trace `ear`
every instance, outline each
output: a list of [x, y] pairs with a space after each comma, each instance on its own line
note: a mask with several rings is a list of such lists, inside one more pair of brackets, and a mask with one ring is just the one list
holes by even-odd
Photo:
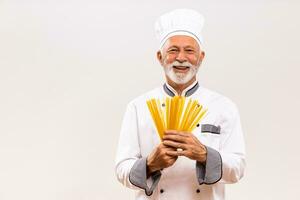
[[199, 55], [198, 66], [200, 66], [205, 56], [205, 52], [204, 51], [200, 51]]
[[205, 51], [201, 51], [200, 54], [200, 60], [202, 61], [204, 59], [205, 55]]
[[156, 56], [161, 65], [163, 64], [162, 59], [162, 55], [161, 51], [157, 51], [157, 52]]

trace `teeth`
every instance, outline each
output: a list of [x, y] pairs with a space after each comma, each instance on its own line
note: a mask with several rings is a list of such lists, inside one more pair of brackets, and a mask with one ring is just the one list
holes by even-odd
[[174, 66], [174, 68], [181, 69], [186, 69], [190, 67], [180, 66]]

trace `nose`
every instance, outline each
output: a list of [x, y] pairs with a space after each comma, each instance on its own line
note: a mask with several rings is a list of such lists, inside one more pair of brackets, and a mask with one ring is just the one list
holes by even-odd
[[180, 50], [176, 57], [176, 60], [182, 63], [186, 61], [187, 61], [187, 59], [184, 51], [181, 50], [181, 52]]

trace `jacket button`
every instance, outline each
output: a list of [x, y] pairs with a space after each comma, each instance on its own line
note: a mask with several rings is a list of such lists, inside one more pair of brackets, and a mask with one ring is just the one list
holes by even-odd
[[196, 192], [199, 193], [200, 193], [200, 189], [197, 189]]
[[165, 191], [162, 189], [160, 189], [160, 193], [163, 193]]

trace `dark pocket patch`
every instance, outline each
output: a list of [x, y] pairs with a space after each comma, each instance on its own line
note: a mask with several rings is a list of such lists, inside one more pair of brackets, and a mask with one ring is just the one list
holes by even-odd
[[221, 128], [220, 126], [216, 126], [209, 124], [202, 124], [201, 128], [201, 132], [207, 132], [215, 134], [220, 134]]

